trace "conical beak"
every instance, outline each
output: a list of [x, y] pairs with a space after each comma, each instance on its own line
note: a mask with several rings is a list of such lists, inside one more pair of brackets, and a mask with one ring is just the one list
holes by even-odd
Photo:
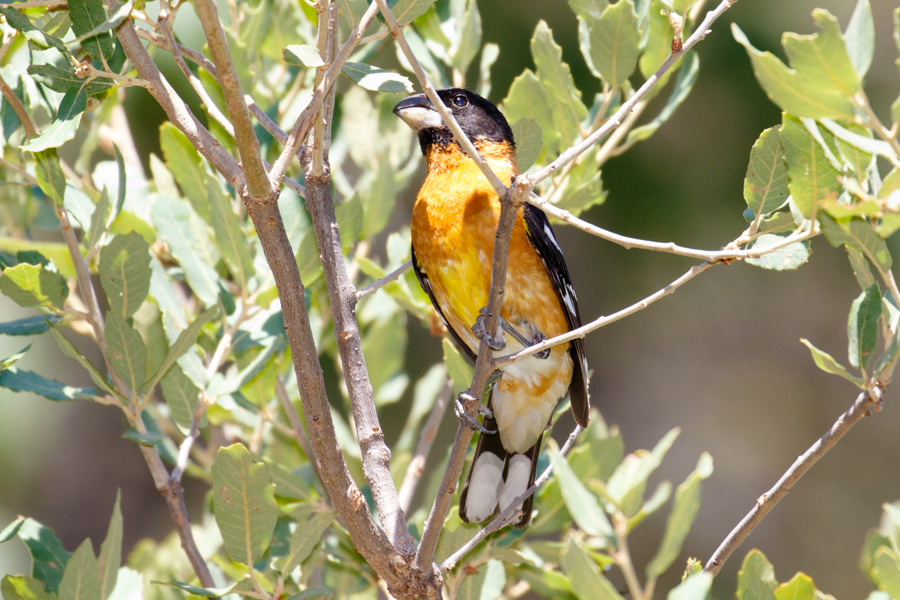
[[423, 94], [419, 94], [408, 98], [400, 102], [394, 107], [393, 112], [398, 116], [417, 133], [425, 129], [432, 128], [440, 128], [444, 126], [440, 116], [429, 99]]

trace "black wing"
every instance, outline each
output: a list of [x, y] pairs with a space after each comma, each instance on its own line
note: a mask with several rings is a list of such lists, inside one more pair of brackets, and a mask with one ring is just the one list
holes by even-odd
[[472, 365], [476, 360], [476, 355], [474, 351], [466, 345], [460, 336], [451, 326], [442, 311], [439, 304], [436, 299], [434, 293], [427, 275], [420, 267], [416, 258], [414, 248], [411, 248], [411, 257], [414, 270], [421, 287], [425, 291], [438, 314], [441, 318], [451, 336], [451, 338], [457, 347]]
[[[538, 208], [526, 203], [523, 208], [523, 215], [528, 239], [539, 255], [552, 282], [558, 298], [564, 310], [570, 330], [578, 328], [582, 325], [575, 291], [563, 255], [545, 213]], [[574, 364], [572, 380], [569, 390], [572, 411], [577, 423], [583, 427], [587, 427], [590, 407], [587, 376], [588, 370], [585, 356], [583, 339], [572, 340], [569, 351]]]

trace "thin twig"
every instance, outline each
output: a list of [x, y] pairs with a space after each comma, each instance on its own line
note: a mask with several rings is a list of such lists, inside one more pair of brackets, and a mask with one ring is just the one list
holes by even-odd
[[234, 126], [234, 135], [240, 156], [246, 184], [248, 196], [244, 198], [245, 202], [258, 202], [276, 193], [277, 186], [271, 184], [262, 159], [258, 140], [244, 99], [244, 95], [215, 4], [212, 0], [195, 0], [194, 5], [208, 44], [211, 57], [216, 65], [228, 115]]
[[565, 457], [574, 446], [576, 439], [585, 430], [580, 426], [576, 425], [575, 429], [570, 433], [566, 441], [560, 450], [558, 455], [553, 461], [525, 492], [511, 502], [509, 506], [499, 514], [484, 528], [443, 562], [440, 567], [442, 572], [446, 572], [454, 568], [459, 561], [489, 535], [504, 527], [518, 515], [520, 504], [531, 495], [535, 493], [538, 488], [549, 480], [557, 463], [561, 457]]
[[796, 460], [771, 489], [759, 497], [755, 506], [729, 534], [705, 565], [704, 571], [716, 575], [730, 556], [743, 542], [775, 505], [792, 490], [794, 484], [857, 423], [866, 416], [879, 409], [885, 389], [876, 383], [871, 389], [860, 393], [850, 408], [840, 416], [830, 429]]
[[723, 0], [717, 8], [709, 12], [691, 36], [684, 42], [681, 52], [672, 53], [658, 70], [646, 80], [644, 84], [626, 101], [622, 105], [616, 113], [599, 128], [581, 142], [565, 151], [554, 161], [532, 175], [528, 176], [528, 182], [532, 188], [538, 183], [574, 159], [614, 129], [620, 126], [625, 116], [658, 82], [661, 77], [689, 50], [706, 36], [712, 23], [738, 0]]
[[453, 383], [451, 378], [447, 377], [443, 388], [439, 394], [421, 431], [418, 443], [398, 493], [400, 505], [404, 512], [408, 512], [414, 495], [424, 470], [428, 454], [437, 434], [438, 429], [443, 418], [446, 407], [453, 393]]
[[412, 261], [409, 260], [399, 267], [387, 275], [360, 290], [358, 290], [356, 295], [358, 300], [377, 291], [384, 286], [400, 278], [400, 276], [412, 266]]
[[9, 86], [5, 80], [0, 75], [0, 91], [3, 97], [10, 105], [19, 119], [25, 130], [26, 136], [30, 138], [37, 135], [37, 130], [35, 124], [30, 115], [18, 97]]
[[207, 402], [202, 397], [194, 413], [188, 434], [180, 445], [175, 465], [169, 477], [170, 485], [176, 485], [180, 483], [183, 474], [186, 469], [192, 446], [200, 434], [200, 422], [207, 409]]
[[373, 3], [369, 7], [344, 44], [340, 47], [334, 60], [325, 74], [321, 83], [315, 90], [308, 105], [297, 119], [285, 143], [285, 147], [273, 167], [269, 175], [273, 185], [278, 186], [285, 175], [290, 162], [306, 138], [313, 123], [315, 116], [325, 101], [328, 92], [336, 80], [343, 66], [353, 49], [358, 43], [362, 34], [378, 13], [378, 6]]

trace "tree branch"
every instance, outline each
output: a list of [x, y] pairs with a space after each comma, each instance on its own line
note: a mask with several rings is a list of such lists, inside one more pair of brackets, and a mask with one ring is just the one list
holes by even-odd
[[539, 487], [548, 481], [557, 463], [561, 458], [566, 456], [573, 447], [576, 439], [585, 430], [576, 424], [575, 429], [570, 433], [565, 443], [554, 460], [534, 482], [529, 488], [513, 501], [484, 528], [443, 562], [440, 567], [441, 571], [446, 573], [457, 565], [459, 561], [489, 535], [499, 530], [511, 522], [517, 516], [519, 511], [518, 507], [525, 499], [534, 494]]
[[277, 197], [277, 186], [271, 186], [259, 149], [259, 142], [256, 137], [238, 77], [218, 15], [216, 6], [212, 0], [195, 0], [194, 5], [205, 34], [213, 61], [216, 66], [219, 81], [225, 100], [227, 112], [233, 124], [235, 138], [239, 152], [249, 195], [244, 201], [258, 202], [273, 194]]
[[772, 488], [761, 496], [753, 508], [729, 534], [705, 565], [704, 571], [716, 575], [730, 556], [744, 541], [774, 506], [792, 490], [794, 484], [826, 453], [837, 444], [847, 431], [863, 418], [879, 410], [885, 389], [876, 383], [872, 388], [859, 394], [851, 407], [841, 415], [828, 431], [797, 459]]
[[358, 300], [368, 295], [372, 294], [384, 286], [399, 279], [401, 275], [409, 269], [412, 265], [411, 259], [384, 277], [374, 282], [368, 286], [358, 291], [356, 295]]

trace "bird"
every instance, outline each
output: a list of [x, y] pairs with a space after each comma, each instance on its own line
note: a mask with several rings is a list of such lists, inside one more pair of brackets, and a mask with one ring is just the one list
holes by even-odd
[[[426, 176], [415, 201], [411, 219], [412, 262], [417, 278], [462, 354], [474, 364], [480, 340], [484, 337], [495, 356], [516, 352], [548, 338], [561, 335], [582, 325], [577, 300], [562, 252], [544, 211], [526, 203], [519, 208], [510, 242], [505, 292], [501, 309], [499, 335], [487, 335], [484, 325], [490, 285], [492, 257], [500, 210], [499, 197], [481, 170], [462, 148], [426, 95], [420, 94], [405, 98], [392, 111], [416, 132], [426, 164]], [[504, 510], [533, 484], [544, 431], [548, 428], [556, 405], [568, 392], [575, 421], [586, 428], [589, 417], [588, 371], [582, 338], [550, 348], [500, 368], [493, 376], [483, 425], [474, 427], [481, 431], [472, 465], [460, 496], [459, 518], [468, 523], [485, 521]], [[519, 174], [513, 132], [500, 110], [488, 100], [467, 89], [447, 88], [436, 92], [481, 156], [506, 186]], [[521, 514], [512, 525], [521, 529], [531, 521], [533, 494], [517, 507]]]

